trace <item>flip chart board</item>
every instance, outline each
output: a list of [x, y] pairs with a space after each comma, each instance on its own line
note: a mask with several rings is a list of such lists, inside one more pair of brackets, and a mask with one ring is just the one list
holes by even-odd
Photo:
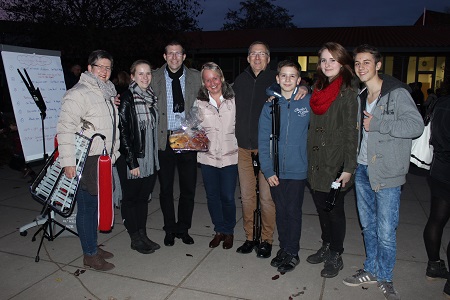
[[37, 106], [20, 76], [17, 70], [19, 69], [25, 77], [24, 70], [25, 68], [35, 88], [39, 88], [46, 105], [46, 117], [44, 120], [45, 144], [45, 152], [50, 155], [54, 149], [54, 138], [56, 134], [56, 127], [59, 115], [61, 104], [61, 100], [66, 90], [63, 71], [59, 51], [55, 51], [29, 48], [4, 45], [0, 45], [2, 59], [16, 121], [23, 150], [26, 162], [42, 159], [44, 153], [42, 129], [41, 112]]

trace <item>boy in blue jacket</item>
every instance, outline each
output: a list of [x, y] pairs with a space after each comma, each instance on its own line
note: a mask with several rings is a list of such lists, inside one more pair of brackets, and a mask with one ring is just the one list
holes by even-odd
[[264, 106], [260, 115], [258, 140], [260, 167], [270, 187], [272, 196], [276, 207], [276, 223], [279, 237], [280, 249], [270, 263], [280, 272], [288, 272], [294, 270], [299, 263], [299, 243], [301, 234], [302, 216], [302, 207], [307, 174], [307, 150], [306, 146], [308, 125], [310, 118], [310, 95], [305, 96], [302, 100], [294, 101], [301, 79], [300, 75], [301, 67], [297, 62], [286, 60], [278, 64], [276, 80], [278, 82], [267, 89], [267, 95], [277, 97], [280, 108], [280, 131], [278, 139], [278, 155], [279, 175], [275, 174], [270, 139], [272, 132], [272, 103], [268, 102]]

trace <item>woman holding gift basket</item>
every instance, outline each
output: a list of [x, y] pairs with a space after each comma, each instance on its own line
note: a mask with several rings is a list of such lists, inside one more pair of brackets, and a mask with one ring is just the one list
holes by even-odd
[[211, 61], [202, 66], [201, 74], [202, 84], [195, 104], [198, 108], [198, 117], [200, 121], [200, 125], [205, 131], [209, 141], [209, 152], [198, 152], [197, 160], [201, 165], [201, 170], [207, 198], [208, 207], [216, 234], [209, 244], [210, 248], [216, 248], [223, 240], [223, 249], [232, 249], [234, 236], [234, 229], [236, 221], [236, 209], [234, 197], [237, 179], [238, 148], [235, 133], [235, 103], [234, 92], [229, 84], [225, 82], [223, 73], [219, 66]]

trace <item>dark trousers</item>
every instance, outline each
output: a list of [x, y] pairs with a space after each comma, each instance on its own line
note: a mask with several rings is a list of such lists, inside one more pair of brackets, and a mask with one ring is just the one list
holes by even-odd
[[[423, 235], [428, 258], [431, 261], [438, 261], [440, 258], [440, 250], [445, 226], [448, 222], [450, 217], [450, 188], [447, 184], [432, 177], [430, 178], [431, 198], [431, 205], [429, 218], [425, 227]], [[450, 262], [450, 241], [447, 246], [447, 262]]]
[[302, 209], [306, 180], [279, 179], [280, 183], [278, 186], [270, 188], [273, 200], [275, 202], [276, 214], [276, 222], [280, 244], [280, 248], [292, 255], [298, 255], [300, 247], [300, 243], [302, 223]]
[[124, 157], [120, 156], [116, 163], [117, 168], [122, 190], [122, 194], [121, 213], [123, 222], [129, 234], [135, 233], [140, 229], [144, 229], [146, 226], [148, 211], [148, 200], [156, 182], [156, 172], [148, 177], [132, 179], [127, 179], [127, 165]]
[[[196, 185], [197, 173], [197, 153], [193, 151], [182, 153], [176, 153], [170, 148], [168, 139], [165, 151], [158, 150], [160, 168], [158, 175], [160, 186], [160, 204], [164, 219], [164, 225], [163, 229], [167, 232], [178, 233], [183, 233], [188, 231], [191, 227]], [[175, 167], [178, 171], [179, 179], [180, 194], [178, 206], [178, 222], [176, 221], [174, 203], [173, 189], [175, 173]]]
[[326, 206], [326, 200], [329, 193], [325, 192], [313, 191], [312, 194], [315, 205], [319, 216], [319, 220], [321, 228], [322, 233], [321, 237], [323, 242], [330, 243], [330, 250], [341, 253], [344, 251], [343, 244], [346, 232], [346, 220], [344, 206], [344, 197], [346, 193], [342, 191], [340, 192], [334, 208], [329, 212], [323, 211]]

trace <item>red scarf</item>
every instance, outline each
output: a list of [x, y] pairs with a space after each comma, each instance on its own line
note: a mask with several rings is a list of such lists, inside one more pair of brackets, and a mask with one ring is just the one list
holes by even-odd
[[332, 81], [331, 84], [322, 90], [314, 90], [310, 100], [310, 104], [311, 108], [316, 115], [321, 115], [325, 113], [331, 105], [334, 100], [336, 99], [341, 87], [343, 80], [342, 76], [339, 77]]

